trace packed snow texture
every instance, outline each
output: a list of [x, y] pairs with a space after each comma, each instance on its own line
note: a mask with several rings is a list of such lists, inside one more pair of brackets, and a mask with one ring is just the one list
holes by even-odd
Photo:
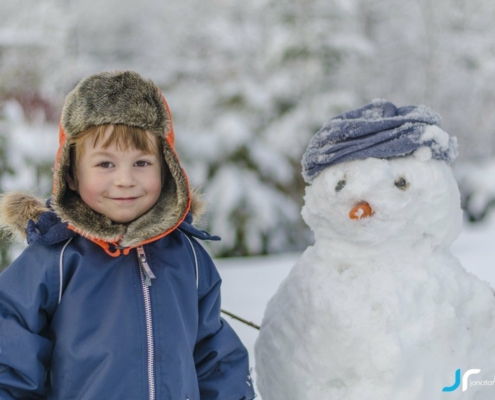
[[[453, 384], [455, 370], [482, 369], [477, 378], [492, 380], [495, 372], [495, 297], [491, 287], [466, 271], [450, 252], [450, 245], [459, 235], [462, 218], [458, 189], [449, 166], [444, 161], [408, 156], [387, 160], [371, 158], [338, 164], [323, 171], [307, 189], [302, 215], [315, 234], [315, 245], [307, 249], [268, 304], [255, 347], [257, 386], [264, 400], [301, 399], [378, 400], [493, 399], [493, 387], [471, 387], [466, 391], [442, 392], [442, 388]], [[349, 218], [350, 209], [365, 200], [373, 211], [372, 217], [355, 220]], [[452, 382], [445, 382], [446, 371], [451, 371]]]

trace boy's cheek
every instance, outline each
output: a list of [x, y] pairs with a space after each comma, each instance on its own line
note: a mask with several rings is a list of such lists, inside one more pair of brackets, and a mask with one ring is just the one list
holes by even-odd
[[77, 187], [77, 192], [86, 204], [91, 207], [91, 203], [95, 201], [105, 192], [105, 188], [102, 185], [102, 179], [94, 179], [98, 177], [92, 176], [87, 176], [83, 175], [79, 177]]
[[79, 193], [79, 194], [82, 199], [86, 204], [91, 205], [91, 204], [96, 198], [97, 197], [96, 194], [88, 190], [81, 190]]

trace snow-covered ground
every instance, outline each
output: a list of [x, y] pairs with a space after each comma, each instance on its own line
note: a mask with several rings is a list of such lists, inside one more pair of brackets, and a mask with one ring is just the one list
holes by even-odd
[[[279, 284], [286, 276], [301, 254], [292, 253], [276, 256], [215, 260], [223, 279], [222, 300], [223, 308], [259, 325], [267, 302], [277, 289]], [[465, 224], [462, 233], [452, 246], [452, 253], [458, 257], [464, 267], [481, 279], [489, 282], [491, 286], [495, 288], [495, 213], [485, 221], [475, 225]], [[258, 335], [258, 331], [229, 317], [225, 317], [234, 328], [249, 351], [251, 366], [254, 367], [254, 344]]]

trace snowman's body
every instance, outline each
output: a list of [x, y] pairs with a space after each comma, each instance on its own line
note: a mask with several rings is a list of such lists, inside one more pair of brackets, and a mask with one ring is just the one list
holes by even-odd
[[[456, 370], [481, 369], [472, 379], [493, 381], [495, 372], [495, 296], [490, 286], [464, 270], [456, 258], [451, 255], [449, 247], [460, 231], [462, 216], [459, 204], [459, 193], [450, 168], [445, 162], [429, 158], [427, 149], [421, 149], [414, 155], [387, 160], [372, 158], [342, 163], [325, 169], [307, 190], [303, 216], [315, 234], [315, 245], [307, 249], [268, 304], [255, 350], [258, 388], [264, 400], [384, 400], [495, 399], [495, 386], [470, 387], [464, 393], [461, 387], [451, 392], [442, 392], [443, 388], [454, 384]], [[369, 204], [373, 213], [367, 218], [351, 219], [348, 212], [363, 201]]]

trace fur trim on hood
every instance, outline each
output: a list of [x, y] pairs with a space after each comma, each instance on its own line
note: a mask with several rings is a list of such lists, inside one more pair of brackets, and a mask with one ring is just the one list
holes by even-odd
[[[0, 198], [0, 228], [12, 240], [23, 242], [26, 240], [26, 229], [30, 220], [36, 223], [41, 213], [51, 211], [45, 204], [45, 201], [30, 194], [15, 191], [3, 194]], [[189, 211], [194, 221], [199, 220], [203, 214], [205, 209], [201, 196], [198, 190], [193, 189], [191, 192], [191, 206]]]
[[2, 195], [0, 199], [0, 228], [6, 233], [9, 238], [20, 241], [24, 241], [26, 238], [26, 230], [30, 219], [36, 221], [41, 213], [49, 210], [45, 205], [44, 201], [26, 193], [16, 192], [10, 192]]

